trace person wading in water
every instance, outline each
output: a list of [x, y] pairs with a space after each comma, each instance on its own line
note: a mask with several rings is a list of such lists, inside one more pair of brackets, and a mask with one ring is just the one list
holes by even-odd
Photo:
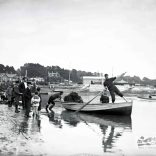
[[[121, 97], [124, 98], [125, 101], [127, 102], [127, 101], [124, 97], [122, 93], [120, 91], [114, 84], [113, 81], [114, 83], [114, 79], [115, 81], [117, 77], [115, 77], [109, 78], [108, 74], [105, 74], [105, 80], [103, 84], [106, 90], [108, 88], [109, 91], [111, 96], [112, 102], [113, 104], [115, 101], [115, 94], [116, 94]], [[126, 74], [124, 73], [119, 76], [120, 77], [121, 77]]]

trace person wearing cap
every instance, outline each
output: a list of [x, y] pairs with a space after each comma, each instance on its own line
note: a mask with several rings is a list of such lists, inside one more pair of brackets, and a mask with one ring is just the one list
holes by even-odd
[[[123, 95], [120, 91], [114, 84], [113, 82], [115, 81], [117, 77], [114, 77], [109, 78], [108, 74], [103, 75], [105, 76], [105, 80], [103, 84], [106, 90], [108, 89], [110, 93], [112, 101], [113, 104], [115, 101], [115, 94], [116, 94], [121, 97], [123, 97]], [[124, 75], [126, 73], [124, 73], [119, 76], [118, 77], [120, 77]]]
[[19, 85], [19, 90], [22, 94], [22, 106], [24, 110], [25, 108], [25, 98], [24, 94], [25, 96], [25, 91], [27, 87], [27, 78], [25, 77], [23, 77], [22, 81]]
[[50, 112], [55, 105], [55, 100], [58, 99], [61, 101], [61, 96], [63, 93], [63, 91], [60, 91], [60, 92], [53, 94], [49, 97], [48, 102], [46, 106], [46, 109], [47, 113], [49, 108]]
[[13, 91], [14, 91], [14, 95], [15, 109], [15, 113], [19, 113], [20, 111], [18, 109], [20, 96], [22, 95], [19, 90], [19, 81], [15, 81], [15, 85]]
[[31, 100], [32, 96], [31, 91], [31, 85], [32, 87], [31, 82], [27, 82], [27, 89], [26, 87], [24, 98], [25, 96], [25, 117], [32, 117], [30, 116], [29, 115], [31, 107]]

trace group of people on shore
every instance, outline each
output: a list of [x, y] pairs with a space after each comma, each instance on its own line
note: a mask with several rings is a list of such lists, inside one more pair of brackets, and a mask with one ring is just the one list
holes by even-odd
[[15, 113], [19, 113], [19, 105], [21, 105], [23, 109], [24, 111], [25, 109], [25, 117], [28, 118], [30, 117], [31, 108], [32, 108], [33, 114], [33, 116], [39, 117], [40, 115], [41, 107], [41, 103], [42, 99], [40, 93], [40, 88], [35, 85], [35, 83], [33, 84], [25, 77], [23, 77], [22, 81], [17, 80], [12, 84], [10, 84], [6, 91], [6, 95], [8, 102], [8, 106], [11, 107], [14, 103], [15, 109]]
[[[25, 117], [27, 118], [31, 117], [30, 114], [31, 111], [33, 111], [33, 117], [40, 117], [41, 107], [42, 100], [40, 91], [41, 89], [28, 80], [26, 77], [23, 77], [22, 81], [17, 80], [12, 84], [9, 85], [6, 91], [6, 95], [7, 101], [9, 107], [15, 106], [15, 113], [19, 113], [19, 105], [21, 105], [23, 109], [24, 111], [25, 109]], [[52, 110], [52, 109], [55, 105], [55, 100], [58, 99], [61, 101], [62, 99], [62, 97], [61, 97], [63, 93], [62, 91], [58, 91], [50, 96], [45, 107], [46, 111], [48, 112]]]

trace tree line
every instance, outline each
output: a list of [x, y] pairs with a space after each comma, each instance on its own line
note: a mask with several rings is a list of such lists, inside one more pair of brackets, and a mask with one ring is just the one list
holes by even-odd
[[58, 66], [48, 66], [46, 67], [42, 65], [41, 66], [38, 62], [37, 64], [31, 63], [27, 63], [25, 64], [18, 69], [17, 72], [20, 76], [25, 76], [25, 75], [27, 71], [27, 76], [31, 78], [32, 77], [41, 77], [45, 79], [46, 80], [48, 76], [48, 72], [54, 72], [54, 73], [58, 72], [60, 74], [60, 78], [63, 79], [64, 79], [68, 80], [69, 78], [69, 73], [70, 75], [70, 80], [77, 83], [82, 81], [82, 76], [93, 76], [95, 73], [88, 72], [79, 70], [73, 69], [70, 71], [67, 69], [62, 68]]
[[[29, 78], [36, 77], [41, 77], [48, 81], [48, 72], [52, 72], [56, 73], [57, 71], [60, 75], [60, 78], [68, 80], [69, 78], [69, 73], [70, 71], [70, 80], [76, 83], [82, 82], [82, 77], [85, 76], [100, 76], [100, 73], [96, 72], [96, 73], [89, 72], [73, 69], [69, 71], [69, 70], [70, 69], [65, 69], [58, 66], [46, 66], [46, 67], [38, 63], [25, 63], [24, 65], [19, 68], [20, 69], [15, 70], [13, 66], [5, 66], [2, 64], [0, 64], [0, 73], [3, 73], [16, 74], [19, 76], [25, 76], [25, 75], [27, 71], [27, 75]], [[134, 77], [129, 76], [126, 76], [122, 77], [122, 79], [130, 83], [136, 83], [145, 85], [149, 84], [150, 85], [156, 85], [156, 79], [152, 80], [146, 77], [145, 77], [142, 79], [141, 80], [139, 76], [132, 76]]]

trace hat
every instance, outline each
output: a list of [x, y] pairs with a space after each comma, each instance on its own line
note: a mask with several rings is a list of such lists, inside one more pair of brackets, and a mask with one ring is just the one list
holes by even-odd
[[16, 84], [20, 82], [18, 81], [17, 79], [15, 82]]
[[27, 85], [31, 85], [33, 84], [29, 81], [28, 80]]
[[61, 96], [63, 93], [63, 91], [60, 91]]
[[40, 91], [40, 87], [37, 87], [37, 91]]

